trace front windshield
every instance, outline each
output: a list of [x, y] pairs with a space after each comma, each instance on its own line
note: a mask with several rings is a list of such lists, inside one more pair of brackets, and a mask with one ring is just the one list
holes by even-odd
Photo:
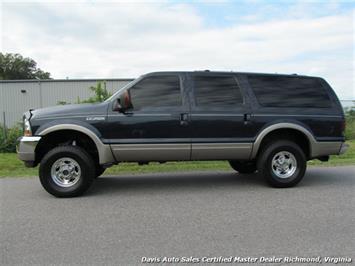
[[133, 80], [124, 86], [115, 93], [110, 97], [106, 100], [105, 101], [105, 102], [109, 102], [117, 96], [123, 91], [130, 87], [133, 83], [137, 81], [137, 79], [135, 79]]

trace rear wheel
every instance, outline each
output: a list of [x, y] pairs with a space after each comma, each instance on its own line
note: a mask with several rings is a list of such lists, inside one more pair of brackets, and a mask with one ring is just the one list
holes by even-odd
[[43, 158], [40, 163], [39, 172], [40, 182], [47, 192], [57, 197], [71, 197], [78, 196], [85, 192], [90, 186], [95, 176], [95, 165], [89, 154], [82, 148], [75, 146], [60, 146], [49, 151]]
[[231, 160], [233, 161], [229, 161], [230, 166], [236, 171], [243, 174], [249, 174], [253, 173], [257, 170], [256, 165], [257, 164], [253, 161], [239, 161]]
[[266, 180], [269, 184], [275, 187], [291, 187], [295, 185], [301, 181], [305, 173], [306, 167], [306, 158], [304, 153], [302, 149], [295, 143], [290, 141], [284, 140], [279, 140], [281, 141], [276, 141], [269, 144], [262, 150], [259, 156], [257, 164], [258, 171]]

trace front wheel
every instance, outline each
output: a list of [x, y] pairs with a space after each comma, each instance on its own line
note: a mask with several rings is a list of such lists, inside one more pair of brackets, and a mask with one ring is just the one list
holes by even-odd
[[270, 185], [281, 188], [287, 187], [291, 187], [295, 185], [301, 181], [305, 173], [306, 167], [306, 158], [304, 153], [302, 149], [295, 143], [290, 141], [284, 140], [279, 140], [271, 143], [262, 150], [257, 163], [258, 172], [263, 176]]
[[47, 192], [57, 197], [71, 197], [78, 196], [85, 192], [90, 186], [95, 176], [95, 169], [93, 161], [89, 154], [82, 148], [75, 146], [61, 146], [53, 149], [46, 154], [41, 161], [39, 171], [40, 182]]

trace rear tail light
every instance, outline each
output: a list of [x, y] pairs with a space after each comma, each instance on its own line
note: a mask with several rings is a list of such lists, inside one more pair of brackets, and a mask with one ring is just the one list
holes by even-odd
[[344, 133], [346, 128], [346, 120], [344, 119], [341, 123], [341, 132]]

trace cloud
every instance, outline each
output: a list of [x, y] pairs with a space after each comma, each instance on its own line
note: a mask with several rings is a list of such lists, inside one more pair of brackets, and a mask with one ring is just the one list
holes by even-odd
[[[43, 3], [21, 4], [8, 2], [2, 4], [2, 50], [8, 52], [17, 52], [35, 59], [41, 68], [51, 72], [55, 78], [130, 77], [134, 77], [147, 72], [159, 70], [194, 70], [199, 69], [294, 73], [322, 76], [328, 80], [342, 99], [355, 99], [353, 58], [354, 36], [353, 28], [354, 14], [350, 11], [328, 12], [335, 15], [325, 15], [314, 17], [306, 13], [304, 4], [290, 9], [289, 14], [273, 17], [271, 12], [267, 19], [256, 19], [246, 13], [247, 19], [243, 22], [231, 20], [229, 24], [217, 27], [208, 26], [208, 17], [200, 15], [197, 5], [164, 2], [144, 4], [136, 3], [104, 3], [98, 4], [93, 2], [69, 3]], [[327, 9], [332, 10], [338, 7], [329, 5]], [[227, 8], [228, 4], [223, 3], [222, 7]], [[218, 8], [218, 4], [211, 7]]]

